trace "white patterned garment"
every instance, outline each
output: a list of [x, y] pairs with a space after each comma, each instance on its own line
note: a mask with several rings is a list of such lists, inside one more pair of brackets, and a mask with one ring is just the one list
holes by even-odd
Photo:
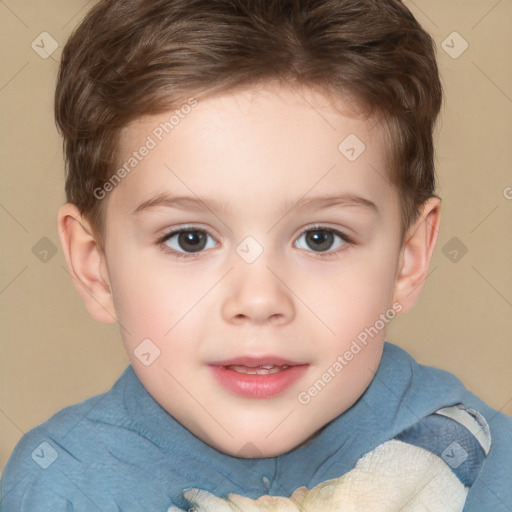
[[[303, 487], [297, 489], [288, 497], [266, 495], [253, 499], [230, 493], [226, 499], [200, 489], [188, 489], [182, 494], [193, 506], [187, 511], [206, 512], [422, 512], [462, 512], [469, 487], [479, 471], [480, 465], [490, 449], [491, 440], [488, 425], [478, 413], [459, 404], [441, 409], [409, 428], [393, 439], [384, 443], [362, 457], [352, 470], [340, 477], [323, 482], [310, 489]], [[177, 507], [170, 507], [167, 512], [185, 512]]]
[[[205, 491], [193, 489], [184, 492], [185, 497], [192, 503], [196, 512], [304, 512], [399, 512], [459, 512], [463, 510], [467, 490], [450, 468], [440, 457], [422, 448], [396, 440], [392, 440], [383, 444], [359, 460], [355, 468], [339, 478], [326, 481], [309, 490], [304, 487], [298, 488], [289, 498], [266, 495], [254, 500], [231, 493], [227, 499], [219, 498]], [[175, 507], [171, 507], [167, 512], [185, 512]]]

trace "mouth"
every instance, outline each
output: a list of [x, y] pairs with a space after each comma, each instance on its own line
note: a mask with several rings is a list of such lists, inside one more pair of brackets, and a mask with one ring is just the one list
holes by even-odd
[[254, 367], [245, 366], [241, 365], [229, 365], [225, 366], [221, 366], [221, 368], [233, 371], [240, 373], [251, 375], [267, 375], [279, 372], [290, 368], [290, 365], [274, 366], [276, 365], [262, 365]]
[[272, 356], [265, 357], [244, 357], [228, 360], [214, 362], [209, 364], [218, 383], [230, 393], [247, 398], [269, 398], [283, 393], [287, 390], [299, 379], [303, 376], [309, 365], [305, 363], [288, 360]]

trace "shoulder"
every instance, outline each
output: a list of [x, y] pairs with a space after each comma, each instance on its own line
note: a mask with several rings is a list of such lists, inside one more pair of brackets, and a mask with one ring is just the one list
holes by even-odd
[[434, 413], [423, 418], [397, 435], [395, 439], [424, 449], [436, 455], [444, 461], [465, 487], [471, 487], [481, 472], [486, 458], [489, 453], [492, 441], [489, 426], [483, 417], [476, 410], [465, 407], [461, 404], [441, 408]]
[[2, 512], [60, 512], [101, 510], [105, 512], [138, 512], [148, 510], [166, 510], [170, 503], [183, 501], [181, 490], [195, 481], [200, 468], [195, 459], [194, 472], [184, 463], [191, 460], [191, 435], [158, 405], [140, 383], [132, 368], [128, 367], [108, 392], [62, 410], [47, 421], [24, 435], [12, 454], [3, 474], [1, 508]]
[[[426, 417], [444, 408], [460, 405], [457, 415], [459, 420], [466, 416], [473, 416], [475, 421], [486, 423], [494, 446], [512, 445], [512, 419], [501, 412], [491, 407], [470, 391], [465, 386], [456, 376], [449, 372], [441, 369], [419, 363], [403, 349], [386, 341], [384, 348], [383, 355], [376, 377], [378, 391], [377, 398], [382, 399], [384, 395], [393, 399], [396, 404], [398, 414], [393, 417], [393, 422], [399, 429], [396, 434]], [[461, 409], [466, 409], [464, 414]]]
[[397, 403], [396, 426], [393, 436], [418, 446], [422, 446], [439, 457], [469, 490], [464, 511], [470, 512], [483, 510], [506, 511], [512, 501], [512, 418], [491, 407], [470, 391], [452, 374], [446, 371], [418, 363], [402, 349], [387, 343], [387, 361], [384, 366], [386, 389]]
[[90, 442], [97, 437], [99, 432], [105, 429], [112, 429], [129, 421], [129, 415], [124, 404], [123, 389], [130, 378], [130, 373], [127, 368], [117, 380], [111, 389], [105, 393], [91, 397], [81, 402], [64, 408], [43, 423], [27, 432], [18, 443], [9, 460], [6, 470], [8, 476], [10, 469], [20, 463], [35, 463], [37, 467], [49, 466], [53, 463], [51, 459], [61, 455], [66, 455], [76, 459], [85, 460], [91, 449]]
[[[56, 511], [68, 510], [68, 503], [78, 504], [85, 499], [75, 483], [84, 477], [86, 467], [93, 467], [105, 459], [106, 445], [98, 440], [98, 432], [110, 432], [114, 435], [116, 424], [125, 421], [120, 389], [126, 376], [126, 370], [110, 391], [65, 408], [40, 425], [26, 433], [18, 443], [10, 457], [2, 476], [1, 499], [2, 512], [48, 510]], [[90, 507], [90, 503], [83, 508]]]

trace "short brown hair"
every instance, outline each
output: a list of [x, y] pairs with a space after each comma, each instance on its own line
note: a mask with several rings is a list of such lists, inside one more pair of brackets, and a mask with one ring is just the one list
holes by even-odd
[[115, 172], [117, 147], [121, 130], [135, 119], [177, 108], [189, 98], [273, 80], [301, 86], [319, 87], [334, 97], [348, 98], [369, 114], [382, 119], [389, 145], [388, 178], [396, 188], [400, 198], [404, 231], [415, 219], [420, 207], [435, 191], [433, 128], [443, 99], [435, 55], [435, 44], [406, 7], [398, 0], [100, 0], [73, 33], [63, 51], [55, 98], [55, 118], [63, 138], [67, 169], [66, 184], [67, 201], [75, 204], [90, 222], [102, 246], [104, 231], [102, 201], [95, 197], [94, 190], [103, 185]]

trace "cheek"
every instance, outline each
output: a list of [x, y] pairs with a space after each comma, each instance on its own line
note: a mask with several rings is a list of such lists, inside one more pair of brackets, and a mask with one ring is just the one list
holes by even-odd
[[176, 293], [172, 293], [172, 279], [153, 265], [145, 264], [142, 259], [138, 260], [127, 258], [120, 259], [110, 272], [111, 278], [111, 284], [117, 317], [125, 336], [127, 334], [137, 339], [141, 337], [162, 336], [173, 324], [174, 317], [179, 314], [179, 303], [176, 297]]
[[301, 291], [297, 293], [306, 306], [320, 318], [336, 335], [355, 336], [363, 329], [372, 325], [391, 305], [394, 289], [395, 257], [377, 257], [371, 258], [359, 253], [337, 265], [333, 265], [327, 273], [323, 268], [322, 273], [316, 272], [313, 268], [298, 277], [300, 284], [297, 289]]
[[147, 337], [152, 340], [163, 350], [174, 343], [177, 337], [182, 339], [184, 329], [192, 323], [196, 332], [202, 324], [202, 318], [205, 314], [202, 299], [215, 282], [216, 274], [212, 271], [206, 273], [197, 269], [186, 270], [169, 264], [164, 257], [153, 258], [134, 257], [118, 258], [118, 265], [112, 266], [111, 281], [116, 312], [125, 344], [131, 349]]

